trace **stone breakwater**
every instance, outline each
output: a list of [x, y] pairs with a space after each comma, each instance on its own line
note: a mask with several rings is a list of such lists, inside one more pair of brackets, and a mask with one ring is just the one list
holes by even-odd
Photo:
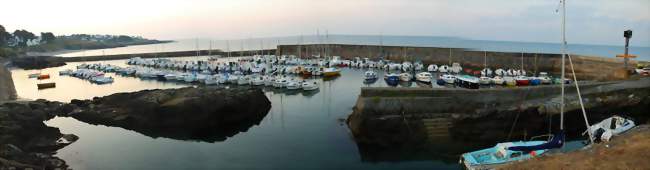
[[[363, 88], [351, 115], [347, 118], [347, 123], [358, 145], [376, 150], [390, 150], [396, 148], [416, 150], [420, 147], [428, 147], [427, 142], [437, 142], [441, 139], [468, 142], [472, 145], [459, 146], [457, 150], [450, 150], [448, 155], [456, 155], [470, 150], [491, 145], [498, 141], [511, 140], [522, 140], [538, 135], [547, 134], [550, 129], [559, 129], [559, 86], [532, 86], [528, 87], [471, 90], [465, 89], [364, 88]], [[590, 123], [597, 122], [615, 114], [621, 114], [635, 118], [637, 122], [646, 123], [650, 115], [646, 114], [650, 107], [650, 78], [612, 82], [583, 82], [580, 87]], [[586, 129], [574, 86], [567, 86], [565, 125], [569, 138], [577, 138]]]
[[0, 59], [0, 102], [5, 101], [12, 100], [16, 99], [16, 93], [12, 78], [11, 73], [5, 66], [5, 62], [4, 61]]
[[120, 93], [102, 97], [97, 97], [91, 100], [74, 100], [69, 103], [53, 102], [44, 100], [13, 102], [8, 102], [0, 105], [0, 169], [24, 168], [41, 169], [64, 169], [68, 167], [64, 161], [53, 156], [56, 151], [77, 140], [77, 136], [61, 134], [57, 128], [46, 126], [43, 122], [56, 116], [69, 117], [88, 123], [119, 127], [132, 130], [151, 137], [163, 137], [181, 140], [191, 140], [207, 142], [223, 141], [260, 123], [270, 109], [271, 105], [269, 100], [260, 89], [240, 87], [241, 88], [189, 87], [188, 88], [159, 90], [148, 90], [130, 93]]

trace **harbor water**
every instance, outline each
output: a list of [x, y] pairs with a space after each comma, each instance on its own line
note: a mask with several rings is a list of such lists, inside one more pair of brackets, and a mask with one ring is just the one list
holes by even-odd
[[[164, 138], [152, 138], [136, 132], [115, 127], [92, 125], [69, 118], [58, 117], [46, 122], [47, 125], [59, 128], [65, 134], [74, 134], [80, 137], [78, 141], [58, 151], [57, 156], [65, 160], [74, 169], [261, 169], [275, 168], [280, 169], [331, 169], [338, 168], [361, 169], [393, 169], [397, 168], [412, 169], [460, 169], [458, 163], [440, 160], [432, 155], [430, 159], [410, 160], [391, 162], [365, 162], [357, 146], [344, 121], [350, 113], [362, 86], [387, 86], [381, 79], [373, 84], [364, 84], [362, 77], [365, 70], [359, 69], [342, 69], [341, 76], [332, 80], [314, 79], [320, 86], [317, 92], [291, 92], [286, 90], [264, 89], [265, 93], [272, 103], [272, 108], [260, 124], [220, 142], [210, 143], [198, 141], [187, 141]], [[75, 99], [90, 99], [94, 97], [109, 95], [115, 93], [137, 91], [147, 89], [161, 89], [191, 86], [186, 84], [117, 76], [112, 73], [106, 74], [115, 78], [115, 83], [102, 85], [93, 84], [86, 80], [67, 76], [58, 76], [58, 70], [73, 69], [81, 63], [69, 63], [65, 66], [45, 69], [41, 71], [14, 69], [12, 72], [19, 97], [25, 99], [43, 99], [66, 102]], [[50, 73], [51, 78], [43, 81], [55, 81], [57, 88], [37, 90], [36, 85], [40, 80], [27, 78], [30, 73]], [[125, 66], [126, 59], [113, 61], [91, 62], [86, 64], [99, 63]], [[199, 59], [201, 58], [184, 58], [178, 60]], [[418, 86], [415, 82], [409, 86]], [[379, 72], [380, 78], [384, 74]]]

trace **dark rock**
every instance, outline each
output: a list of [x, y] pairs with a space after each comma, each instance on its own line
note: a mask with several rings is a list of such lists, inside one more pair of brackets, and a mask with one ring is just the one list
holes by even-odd
[[[7, 160], [0, 164], [0, 169], [4, 169], [12, 167], [25, 168], [36, 168], [45, 167], [45, 169], [68, 168], [64, 161], [56, 164], [51, 164], [52, 159], [60, 159], [50, 156], [57, 150], [68, 145], [75, 140], [63, 142], [58, 141], [63, 137], [67, 136], [66, 139], [77, 139], [69, 135], [62, 135], [58, 129], [46, 126], [43, 122], [53, 117], [53, 116], [46, 112], [53, 110], [57, 110], [61, 103], [40, 100], [29, 102], [23, 102], [7, 103], [0, 105], [0, 148], [1, 152], [0, 157]], [[46, 158], [37, 155], [46, 155]]]
[[83, 111], [76, 112], [70, 116], [87, 123], [121, 127], [135, 131], [151, 137], [164, 137], [183, 140], [196, 140], [209, 142], [222, 141], [259, 123], [268, 112], [271, 106], [269, 100], [260, 89], [244, 87], [225, 89], [221, 88], [207, 87], [158, 90], [147, 90], [130, 93], [119, 93], [91, 100], [81, 101], [71, 101]]

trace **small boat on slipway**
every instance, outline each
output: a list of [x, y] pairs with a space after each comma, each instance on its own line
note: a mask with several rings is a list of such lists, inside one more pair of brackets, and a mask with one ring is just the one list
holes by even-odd
[[402, 73], [399, 75], [399, 79], [402, 81], [406, 82], [411, 81], [413, 77], [412, 76], [410, 73]]
[[592, 134], [593, 141], [609, 141], [612, 137], [620, 134], [633, 128], [635, 125], [634, 121], [630, 118], [625, 118], [621, 116], [616, 115], [609, 118], [605, 119], [598, 123], [590, 126], [583, 134], [589, 133]]

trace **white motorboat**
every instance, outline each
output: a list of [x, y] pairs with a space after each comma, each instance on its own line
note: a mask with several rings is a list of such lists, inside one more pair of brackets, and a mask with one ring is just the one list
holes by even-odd
[[428, 72], [421, 72], [416, 75], [416, 80], [420, 82], [427, 83], [431, 83], [432, 81], [432, 74]]
[[307, 91], [316, 90], [320, 87], [319, 86], [317, 82], [315, 81], [303, 81], [301, 85], [303, 90]]
[[403, 73], [399, 74], [400, 76], [400, 80], [403, 81], [407, 82], [412, 80], [413, 76], [409, 73]]
[[364, 79], [365, 81], [369, 81], [378, 79], [377, 73], [371, 70], [367, 71], [364, 74]]
[[273, 85], [276, 88], [282, 88], [286, 86], [287, 82], [286, 78], [282, 77], [276, 77], [274, 82]]
[[286, 83], [286, 88], [289, 90], [296, 90], [301, 88], [301, 83], [297, 81], [293, 80], [291, 80]]
[[583, 134], [583, 135], [589, 132], [592, 133], [593, 141], [608, 141], [614, 136], [618, 135], [627, 131], [634, 127], [635, 125], [634, 121], [628, 118], [621, 117], [621, 116], [616, 115], [609, 118], [605, 119], [600, 122], [590, 126]]
[[484, 76], [481, 76], [479, 79], [479, 84], [484, 85], [490, 85], [492, 83], [492, 79], [488, 77]]

